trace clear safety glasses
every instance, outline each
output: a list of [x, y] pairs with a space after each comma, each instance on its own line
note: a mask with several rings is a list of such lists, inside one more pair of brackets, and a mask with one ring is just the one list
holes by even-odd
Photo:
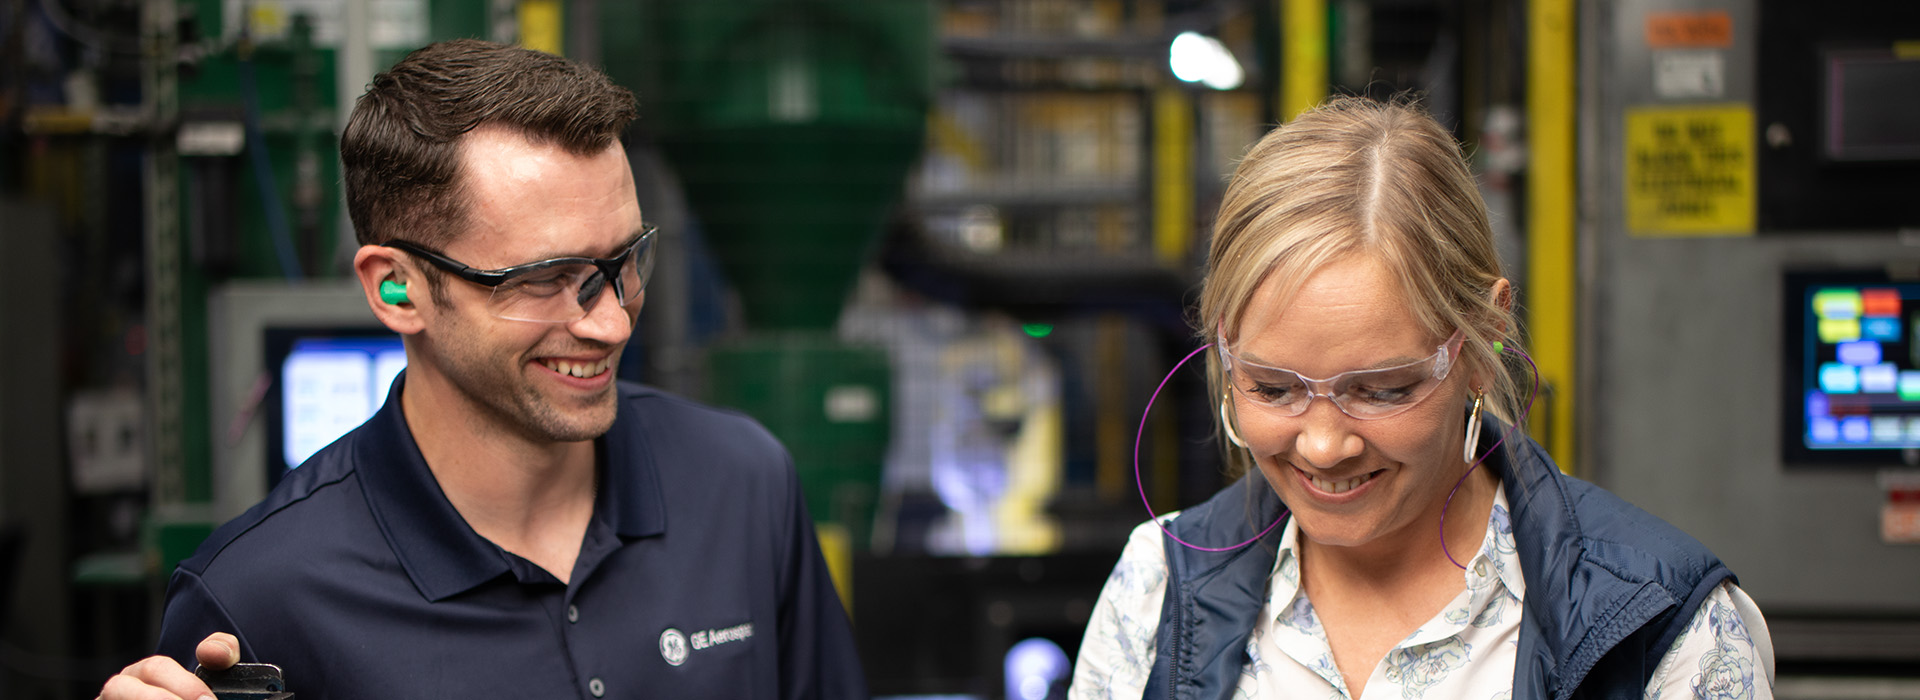
[[654, 264], [655, 227], [647, 226], [612, 258], [562, 257], [492, 270], [478, 270], [422, 246], [403, 240], [389, 241], [386, 245], [412, 254], [471, 283], [491, 288], [489, 309], [494, 316], [511, 320], [552, 323], [568, 323], [583, 318], [604, 289], [611, 288], [619, 305], [626, 306], [638, 298], [648, 281]]
[[1364, 420], [1385, 418], [1407, 411], [1435, 391], [1448, 375], [1456, 360], [1464, 335], [1457, 330], [1433, 355], [1399, 366], [1345, 372], [1326, 379], [1309, 378], [1290, 370], [1248, 362], [1233, 355], [1224, 341], [1216, 344], [1231, 385], [1256, 406], [1285, 417], [1299, 416], [1306, 411], [1315, 397], [1326, 398], [1348, 416]]

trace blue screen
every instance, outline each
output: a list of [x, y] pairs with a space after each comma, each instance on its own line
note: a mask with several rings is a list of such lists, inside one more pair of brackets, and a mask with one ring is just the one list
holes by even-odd
[[399, 335], [297, 337], [277, 369], [280, 392], [280, 457], [288, 468], [294, 467], [369, 418], [384, 403], [393, 379], [406, 365], [406, 355]]
[[1820, 451], [1920, 448], [1920, 344], [1915, 321], [1920, 321], [1920, 283], [1809, 283], [1800, 295], [1800, 413], [1804, 417], [1799, 438], [1806, 449]]

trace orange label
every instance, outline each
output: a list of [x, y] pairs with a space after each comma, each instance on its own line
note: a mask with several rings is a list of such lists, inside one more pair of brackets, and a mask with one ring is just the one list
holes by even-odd
[[1729, 48], [1733, 40], [1733, 27], [1730, 13], [1726, 11], [1709, 11], [1705, 12], [1657, 12], [1649, 13], [1646, 20], [1646, 40], [1649, 47], [1655, 49], [1686, 48]]
[[1900, 314], [1901, 303], [1898, 290], [1889, 288], [1862, 289], [1861, 294], [1863, 305], [1863, 315], [1874, 317], [1896, 317]]
[[1911, 544], [1920, 543], [1920, 505], [1901, 503], [1887, 503], [1882, 508], [1882, 542], [1890, 544]]

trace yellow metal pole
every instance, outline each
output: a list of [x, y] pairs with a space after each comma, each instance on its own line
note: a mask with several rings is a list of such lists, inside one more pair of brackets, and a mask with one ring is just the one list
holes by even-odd
[[1528, 252], [1527, 321], [1533, 355], [1545, 387], [1545, 412], [1536, 409], [1532, 429], [1564, 472], [1574, 473], [1575, 351], [1576, 306], [1575, 199], [1575, 168], [1576, 18], [1574, 0], [1528, 0], [1528, 103], [1529, 135], [1527, 246]]
[[1282, 53], [1281, 79], [1279, 102], [1281, 120], [1289, 120], [1321, 102], [1328, 93], [1329, 58], [1327, 0], [1279, 0], [1281, 13]]
[[1192, 153], [1194, 131], [1191, 99], [1176, 88], [1161, 88], [1153, 96], [1154, 131], [1153, 192], [1153, 241], [1156, 255], [1164, 263], [1178, 265], [1185, 260], [1193, 235], [1194, 206]]
[[520, 43], [523, 47], [561, 56], [564, 51], [563, 28], [564, 24], [561, 0], [521, 0], [517, 7], [517, 16], [520, 32]]

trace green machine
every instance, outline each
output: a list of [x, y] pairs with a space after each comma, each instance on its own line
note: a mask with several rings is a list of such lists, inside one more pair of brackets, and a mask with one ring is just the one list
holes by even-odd
[[[716, 343], [706, 359], [711, 400], [746, 411], [771, 429], [791, 451], [814, 517], [829, 538], [843, 532], [858, 547], [871, 524], [889, 428], [889, 363], [882, 349], [844, 345], [831, 330], [922, 146], [930, 98], [934, 19], [927, 0], [738, 0], [701, 4], [660, 0], [624, 9], [606, 5], [606, 67], [618, 80], [639, 87], [643, 123], [671, 162], [728, 278], [739, 293], [750, 332]], [[613, 37], [623, 27], [638, 27], [638, 37]]]

